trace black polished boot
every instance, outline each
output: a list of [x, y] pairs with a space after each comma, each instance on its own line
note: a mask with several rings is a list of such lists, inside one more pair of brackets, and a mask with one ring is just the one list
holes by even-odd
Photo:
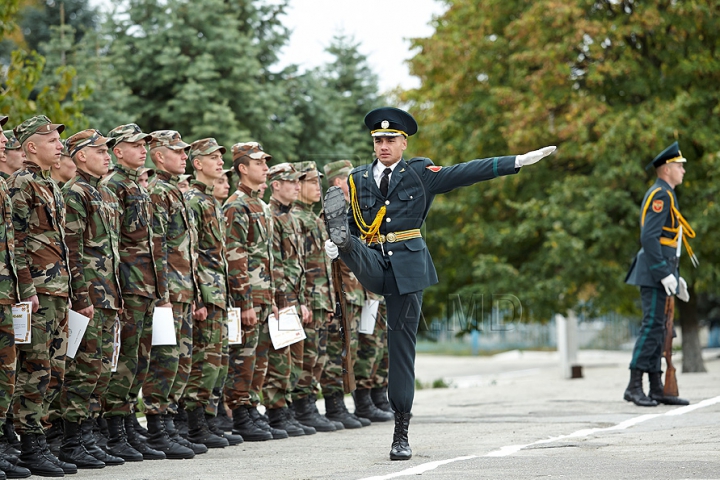
[[199, 443], [204, 445], [208, 448], [223, 448], [229, 446], [229, 442], [226, 438], [217, 435], [210, 431], [209, 427], [206, 422], [204, 410], [201, 406], [187, 412], [188, 420], [188, 440], [194, 443]]
[[177, 410], [177, 414], [174, 415], [173, 419], [175, 427], [181, 437], [188, 438], [189, 426], [187, 413], [183, 406], [178, 406]]
[[177, 443], [192, 450], [196, 454], [203, 454], [208, 452], [208, 448], [204, 444], [191, 442], [185, 438], [179, 435], [179, 433], [174, 424], [174, 414], [169, 413], [162, 416], [165, 424], [165, 428], [171, 439]]
[[107, 465], [93, 456], [85, 447], [83, 443], [81, 428], [80, 423], [64, 420], [64, 434], [59, 453], [59, 460], [76, 465], [80, 469], [101, 469]]
[[224, 432], [231, 432], [233, 427], [232, 420], [228, 414], [222, 397], [218, 392], [213, 392], [219, 397], [219, 401], [217, 411], [217, 415], [213, 419], [211, 423], [220, 430]]
[[101, 415], [93, 419], [93, 430], [92, 430], [96, 445], [101, 449], [103, 449], [106, 447], [109, 436], [108, 426], [104, 416]]
[[318, 432], [333, 432], [337, 430], [336, 426], [326, 418], [314, 412], [314, 403], [311, 404], [311, 397], [305, 397], [294, 400], [293, 405], [295, 414], [295, 418], [300, 424], [314, 428]]
[[329, 420], [340, 422], [346, 429], [352, 429], [361, 428], [362, 424], [351, 416], [345, 405], [342, 392], [338, 392], [325, 396], [326, 416]]
[[371, 389], [358, 389], [353, 392], [353, 396], [355, 403], [355, 415], [361, 417], [365, 418], [373, 422], [384, 422], [391, 421], [394, 417], [392, 413], [387, 412], [376, 407], [371, 397]]
[[21, 453], [19, 459], [18, 466], [28, 469], [32, 475], [51, 477], [64, 477], [64, 471], [52, 461], [46, 457], [38, 441], [38, 435], [34, 434], [21, 434]]
[[649, 398], [656, 401], [658, 403], [669, 405], [689, 405], [689, 401], [679, 397], [673, 396], [664, 396], [664, 386], [662, 380], [662, 372], [649, 372], [649, 382], [650, 386], [649, 393]]
[[51, 427], [45, 431], [45, 436], [46, 442], [51, 452], [56, 456], [59, 454], [60, 447], [63, 439], [64, 434], [63, 429], [63, 418], [59, 418], [51, 421]]
[[268, 431], [264, 430], [256, 425], [253, 421], [246, 406], [240, 406], [232, 410], [233, 426], [232, 434], [241, 435], [244, 440], [250, 442], [272, 440], [274, 436]]
[[305, 434], [304, 430], [300, 427], [295, 425], [289, 421], [283, 408], [277, 408], [275, 409], [267, 409], [266, 412], [269, 419], [269, 426], [272, 428], [284, 431], [291, 437], [304, 436]]
[[20, 451], [15, 449], [14, 447], [10, 445], [6, 437], [3, 434], [0, 438], [0, 457], [5, 458], [12, 463], [16, 463], [17, 457], [20, 453]]
[[148, 435], [147, 444], [150, 448], [163, 452], [168, 459], [190, 459], [195, 456], [194, 452], [189, 448], [183, 446], [171, 439], [165, 428], [165, 424], [161, 414], [155, 414], [151, 415], [146, 415]]
[[80, 426], [83, 444], [88, 452], [94, 457], [109, 466], [115, 466], [122, 465], [126, 462], [122, 458], [111, 455], [100, 448], [97, 444], [93, 430], [95, 423], [93, 419], [88, 418], [81, 422]]
[[134, 413], [130, 415], [130, 419], [132, 420], [133, 426], [134, 431], [140, 436], [142, 440], [146, 440], [149, 436], [148, 429], [142, 426], [139, 422], [137, 415]]
[[643, 374], [642, 370], [632, 369], [630, 371], [631, 375], [629, 384], [624, 393], [624, 399], [627, 401], [632, 402], [639, 406], [649, 407], [656, 406], [658, 403], [644, 394], [642, 387], [642, 378]]
[[409, 460], [412, 456], [412, 451], [409, 445], [408, 436], [409, 422], [410, 418], [407, 413], [395, 412], [395, 425], [393, 437], [393, 441], [390, 453], [390, 460]]
[[19, 466], [16, 464], [9, 461], [5, 458], [0, 458], [0, 472], [4, 472], [4, 478], [13, 479], [17, 479], [26, 478], [32, 475], [32, 473], [29, 469]]
[[248, 412], [251, 419], [256, 426], [262, 429], [271, 433], [273, 439], [284, 439], [289, 438], [288, 432], [284, 430], [276, 428], [270, 426], [268, 417], [265, 415], [260, 414], [260, 413], [255, 406], [250, 406], [252, 407], [248, 407]]
[[139, 462], [143, 461], [143, 455], [132, 447], [128, 442], [127, 435], [124, 425], [124, 416], [118, 415], [106, 418], [108, 429], [108, 440], [105, 449], [110, 455], [121, 458], [127, 462]]
[[144, 460], [161, 460], [166, 459], [166, 455], [161, 451], [156, 450], [150, 447], [145, 441], [142, 436], [137, 433], [134, 429], [134, 423], [132, 418], [136, 415], [132, 413], [123, 417], [123, 421], [127, 438], [127, 442], [137, 451], [142, 454]]
[[234, 434], [225, 432], [213, 424], [212, 421], [215, 417], [213, 415], [205, 413], [205, 422], [208, 427], [208, 430], [218, 437], [225, 438], [228, 442], [230, 446], [238, 445], [243, 443], [243, 439], [241, 435]]
[[324, 217], [330, 239], [336, 244], [341, 251], [345, 252], [349, 252], [351, 248], [350, 232], [348, 224], [347, 213], [347, 206], [344, 194], [340, 187], [334, 186], [327, 190], [324, 200]]
[[376, 388], [371, 388], [371, 398], [374, 405], [379, 409], [386, 412], [393, 413], [393, 411], [389, 403], [387, 395], [387, 386]]
[[15, 455], [19, 455], [21, 450], [21, 443], [15, 431], [11, 413], [8, 412], [5, 423], [2, 427], [2, 433], [8, 444], [16, 450]]
[[37, 438], [38, 444], [46, 458], [62, 469], [65, 474], [76, 474], [78, 471], [77, 467], [75, 464], [63, 461], [59, 459], [51, 452], [47, 443], [44, 435], [38, 435]]
[[317, 430], [315, 428], [305, 425], [301, 424], [295, 417], [295, 412], [291, 405], [290, 407], [285, 407], [283, 410], [284, 413], [289, 422], [294, 425], [301, 428], [304, 431], [305, 435], [312, 435], [317, 433]]

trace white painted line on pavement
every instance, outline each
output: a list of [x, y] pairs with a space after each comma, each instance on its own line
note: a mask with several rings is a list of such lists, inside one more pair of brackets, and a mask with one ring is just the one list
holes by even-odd
[[[720, 403], [720, 396], [708, 399], [695, 404], [677, 408], [661, 414], [647, 414], [631, 418], [611, 427], [583, 429], [570, 434], [539, 440], [529, 444], [504, 446], [483, 456], [487, 457], [502, 457], [511, 455], [530, 446], [549, 443], [564, 439], [585, 437], [599, 433], [612, 431], [623, 430], [652, 419], [663, 416], [678, 416], [705, 407]], [[429, 462], [422, 464], [391, 474], [364, 478], [360, 480], [386, 480], [403, 476], [418, 475], [435, 469], [439, 466], [480, 457], [476, 455], [469, 455], [445, 460]]]

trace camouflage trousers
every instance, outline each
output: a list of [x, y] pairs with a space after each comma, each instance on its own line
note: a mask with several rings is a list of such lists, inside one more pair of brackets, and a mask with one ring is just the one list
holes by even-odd
[[60, 406], [63, 418], [74, 423], [78, 423], [85, 419], [90, 417], [90, 406], [91, 396], [95, 389], [103, 368], [103, 356], [112, 356], [112, 349], [103, 351], [103, 330], [108, 327], [113, 328], [115, 321], [116, 312], [112, 310], [97, 309], [89, 323], [74, 359], [68, 358], [66, 362], [65, 380], [60, 398]]
[[105, 416], [129, 415], [131, 411], [130, 393], [140, 374], [144, 375], [147, 371], [139, 372], [139, 359], [143, 359], [144, 368], [147, 369], [152, 340], [152, 319], [155, 301], [154, 299], [137, 295], [123, 295], [124, 309], [120, 317], [121, 333], [120, 352], [116, 371], [112, 372], [105, 398]]
[[[327, 342], [326, 349], [327, 361], [320, 378], [320, 384], [322, 388], [323, 396], [329, 396], [336, 393], [344, 394], [342, 374], [342, 366], [343, 336], [341, 333], [341, 319], [333, 319], [327, 326]], [[356, 358], [357, 346], [357, 341], [352, 342], [352, 337], [357, 338], [357, 333], [362, 307], [355, 305], [348, 304], [346, 307], [346, 314], [350, 317], [351, 332], [351, 343], [348, 349], [352, 361], [354, 362]], [[355, 346], [355, 351], [353, 351], [353, 343]]]
[[313, 319], [312, 323], [304, 326], [306, 338], [303, 342], [303, 365], [302, 370], [292, 394], [293, 401], [317, 393], [322, 372], [327, 362], [327, 353], [326, 353], [328, 329], [327, 324], [327, 318], [328, 312], [323, 309], [312, 309]]
[[102, 315], [100, 322], [102, 326], [101, 337], [101, 359], [102, 365], [99, 377], [90, 398], [89, 412], [92, 417], [99, 415], [104, 409], [104, 401], [112, 374], [112, 357], [114, 349], [115, 328], [120, 329], [120, 319], [117, 311], [106, 309], [100, 309], [95, 311], [95, 316]]
[[17, 344], [17, 369], [15, 394], [13, 398], [13, 413], [15, 428], [21, 433], [43, 434], [42, 420], [47, 417], [51, 404], [58, 396], [62, 387], [67, 347], [67, 333], [68, 299], [64, 297], [57, 297], [38, 293], [39, 309], [31, 315], [31, 344]]
[[4, 425], [8, 411], [11, 405], [12, 399], [15, 389], [16, 352], [14, 338], [14, 332], [12, 312], [12, 305], [0, 305], [0, 427]]
[[269, 409], [275, 409], [287, 406], [287, 398], [291, 389], [292, 358], [291, 345], [278, 350], [273, 347], [268, 334], [267, 340], [269, 343], [268, 367], [264, 385], [262, 386], [263, 398], [263, 405]]
[[[189, 375], [189, 366], [192, 354], [192, 305], [188, 303], [177, 303], [172, 305], [175, 327], [176, 345], [158, 345], [152, 346], [148, 362], [149, 368], [144, 368], [143, 360], [139, 361], [139, 371], [144, 371], [145, 375], [138, 377], [138, 381], [131, 391], [131, 397], [138, 398], [141, 387], [146, 414], [162, 414], [166, 413], [171, 402], [170, 398], [172, 394], [183, 392]], [[180, 371], [180, 359], [182, 355], [185, 359], [186, 371]], [[142, 384], [138, 383], [142, 379]]]
[[216, 408], [208, 408], [211, 402], [213, 391], [222, 367], [223, 326], [227, 324], [227, 316], [226, 311], [212, 304], [207, 304], [207, 318], [203, 321], [195, 321], [192, 332], [192, 362], [190, 374], [183, 398], [184, 407], [190, 411], [200, 407], [204, 409], [206, 413], [216, 414]]
[[[189, 380], [193, 361], [193, 344], [194, 326], [195, 322], [192, 316], [192, 304], [180, 304], [177, 307], [173, 304], [173, 309], [176, 322], [176, 327], [177, 343], [179, 352], [177, 373], [171, 387], [169, 397], [169, 410], [174, 414], [178, 413], [178, 406], [183, 396]], [[187, 309], [182, 307], [182, 313], [180, 307], [183, 305], [187, 305]]]
[[[267, 369], [267, 349], [258, 351], [258, 347], [262, 331], [267, 332], [267, 318], [272, 308], [268, 305], [254, 306], [254, 308], [258, 321], [256, 325], [247, 327], [243, 325], [243, 345], [231, 345], [229, 349], [230, 354], [229, 361], [228, 379], [225, 383], [225, 394], [229, 408], [234, 409], [240, 406], [248, 406], [259, 403], [258, 393], [262, 387]], [[259, 381], [260, 386], [253, 397], [251, 388]]]
[[289, 346], [290, 350], [291, 365], [288, 389], [286, 393], [286, 404], [291, 403], [292, 401], [292, 393], [297, 386], [300, 376], [302, 375], [303, 367], [304, 341], [300, 341]]
[[377, 375], [383, 375], [381, 365], [384, 356], [385, 358], [385, 371], [384, 375], [385, 383], [387, 380], [387, 347], [386, 343], [387, 327], [385, 318], [381, 311], [382, 305], [377, 317], [373, 334], [367, 334], [357, 333], [356, 329], [353, 336], [354, 368], [354, 372], [358, 389], [369, 389], [383, 386], [382, 384], [377, 386]]
[[221, 366], [211, 395], [210, 402], [206, 408], [206, 412], [213, 415], [217, 414], [219, 402], [225, 402], [225, 384], [228, 376], [229, 360], [229, 345], [228, 341], [229, 333], [228, 329], [227, 316], [225, 316], [223, 323], [221, 326], [222, 334], [221, 359]]

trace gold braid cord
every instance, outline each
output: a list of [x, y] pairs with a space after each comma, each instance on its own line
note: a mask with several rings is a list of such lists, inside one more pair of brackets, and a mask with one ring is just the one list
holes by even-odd
[[[696, 234], [685, 218], [681, 214], [674, 204], [673, 196], [669, 190], [668, 193], [671, 204], [671, 219], [672, 227], [663, 226], [663, 230], [675, 235], [671, 238], [667, 237], [661, 237], [660, 243], [666, 246], [677, 247], [677, 243], [680, 235], [680, 225], [683, 229], [682, 240], [688, 254], [692, 261], [693, 265], [697, 267], [698, 262], [689, 243], [688, 238], [695, 238]], [[654, 195], [662, 188], [660, 186], [649, 195], [643, 210], [642, 226], [644, 223], [648, 208]]]
[[349, 179], [351, 202], [351, 206], [355, 222], [360, 231], [362, 240], [376, 236], [378, 233], [386, 212], [386, 206], [384, 205], [380, 208], [372, 224], [368, 225], [364, 220], [358, 199], [356, 188], [352, 174]]

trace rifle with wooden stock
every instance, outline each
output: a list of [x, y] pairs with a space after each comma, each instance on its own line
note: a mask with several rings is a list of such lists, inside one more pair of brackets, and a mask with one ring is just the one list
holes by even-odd
[[679, 393], [676, 375], [676, 369], [672, 363], [672, 344], [674, 333], [674, 296], [670, 295], [666, 300], [665, 307], [665, 321], [666, 333], [664, 343], [663, 353], [666, 363], [666, 370], [663, 393], [664, 397], [678, 397]]

